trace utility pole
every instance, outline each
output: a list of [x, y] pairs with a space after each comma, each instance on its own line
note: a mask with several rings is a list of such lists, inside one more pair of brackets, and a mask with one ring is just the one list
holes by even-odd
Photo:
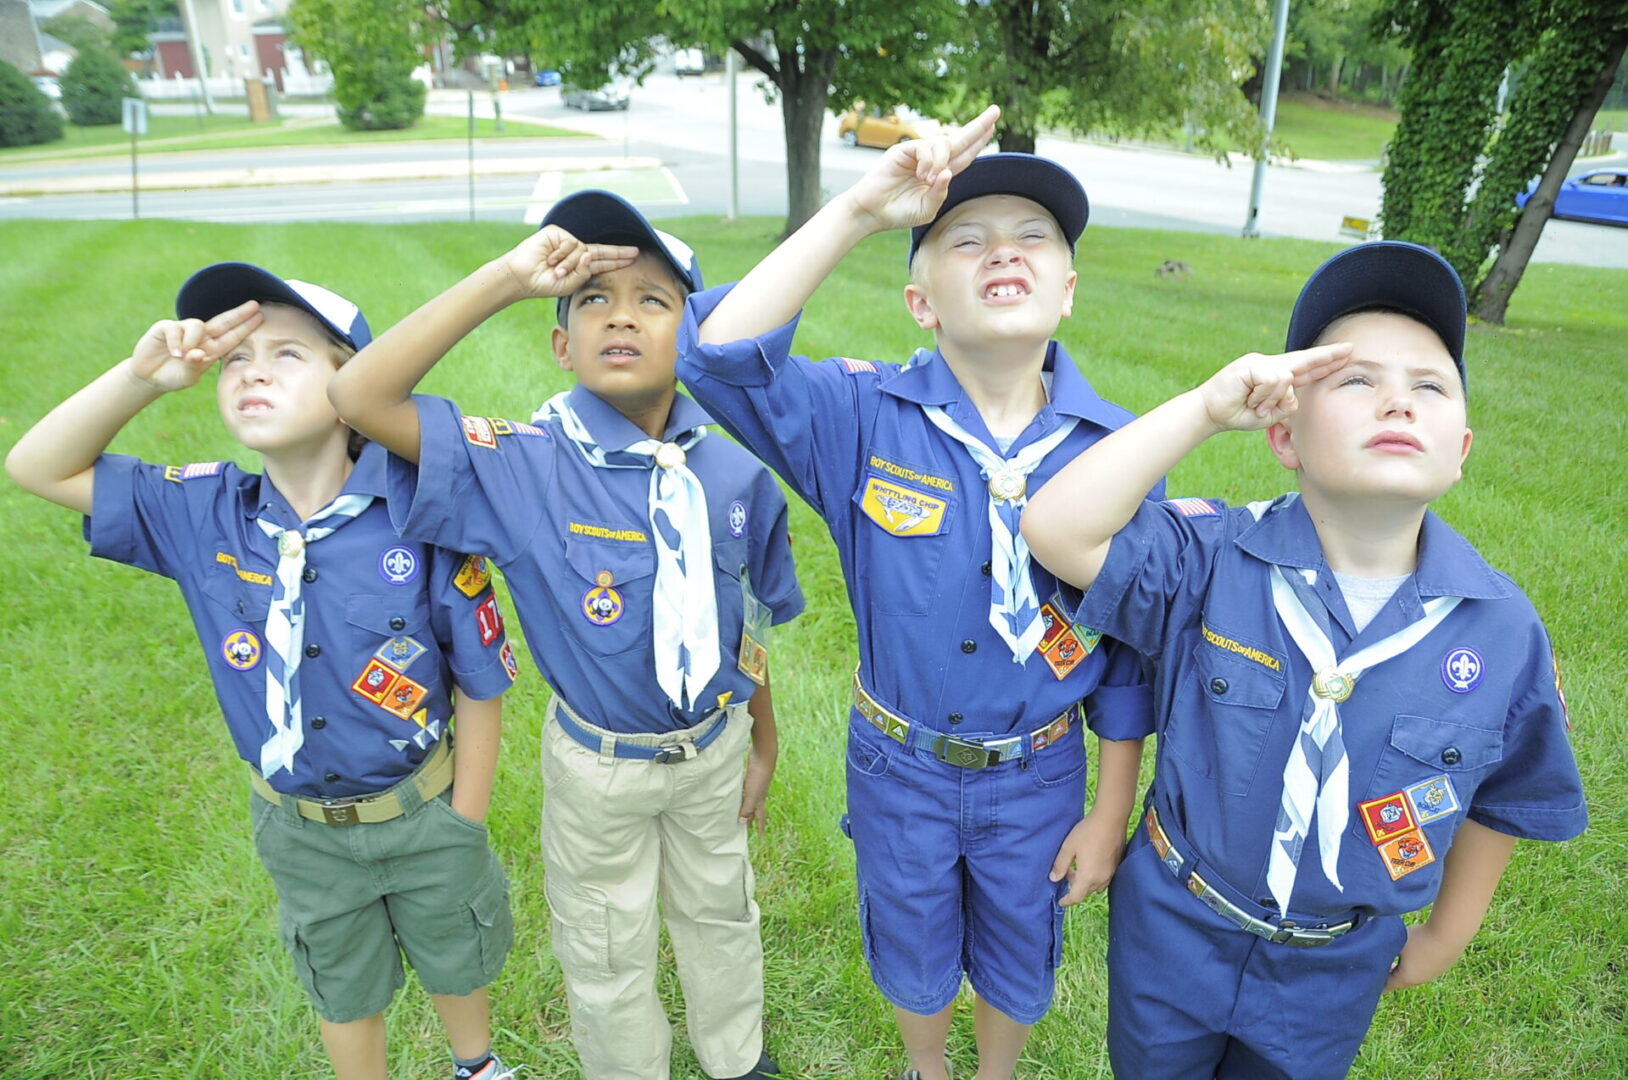
[[1255, 159], [1248, 211], [1242, 234], [1243, 238], [1259, 238], [1258, 221], [1265, 175], [1271, 152], [1272, 140], [1285, 40], [1288, 11], [1288, 0], [1274, 0], [1274, 34], [1269, 50], [1262, 91], [1261, 111], [1264, 130], [1265, 145], [1262, 154]]

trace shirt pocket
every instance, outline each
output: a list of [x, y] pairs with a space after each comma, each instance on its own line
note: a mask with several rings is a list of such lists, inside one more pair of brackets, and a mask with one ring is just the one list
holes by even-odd
[[1223, 795], [1242, 796], [1249, 794], [1266, 744], [1285, 693], [1284, 674], [1257, 661], [1236, 657], [1207, 642], [1199, 642], [1193, 647], [1191, 674], [1182, 680], [1182, 688], [1162, 733], [1172, 754], [1205, 777], [1212, 778]]
[[956, 508], [956, 496], [946, 491], [931, 492], [868, 470], [852, 498], [856, 514], [857, 563], [864, 571], [867, 606], [878, 613], [896, 615], [928, 615], [937, 591], [939, 570], [951, 541], [950, 530]]
[[[1428, 784], [1437, 777], [1446, 777], [1455, 810], [1447, 813], [1436, 813], [1423, 822], [1433, 836], [1438, 821], [1446, 825], [1450, 836], [1483, 776], [1502, 760], [1503, 731], [1410, 714], [1395, 715], [1389, 739], [1380, 750], [1374, 773], [1357, 803], [1397, 794], [1408, 800], [1408, 790]], [[1367, 827], [1360, 812], [1354, 815], [1353, 832], [1368, 841]]]
[[[717, 598], [717, 620], [720, 648], [726, 653], [738, 647], [744, 620], [744, 602], [740, 580], [747, 570], [747, 539], [714, 540], [715, 591]], [[726, 664], [735, 657], [725, 654], [721, 661]], [[749, 583], [756, 593], [756, 582], [751, 582], [747, 573]]]
[[420, 593], [403, 590], [400, 596], [370, 594], [352, 595], [346, 598], [345, 614], [352, 644], [362, 656], [370, 655], [386, 641], [398, 637], [412, 637], [427, 648], [433, 644], [429, 624], [429, 608], [425, 597]]
[[[194, 610], [195, 622], [216, 679], [227, 678], [240, 681], [243, 692], [264, 697], [265, 689], [264, 665], [267, 649], [265, 627], [271, 596], [271, 587], [255, 585], [223, 572], [204, 576], [200, 589], [206, 599], [201, 610]], [[218, 689], [225, 685], [217, 682]]]
[[566, 537], [565, 552], [569, 572], [556, 577], [562, 607], [584, 621], [583, 630], [573, 635], [589, 652], [606, 657], [648, 646], [651, 624], [656, 554], [651, 545], [600, 541], [574, 536]]

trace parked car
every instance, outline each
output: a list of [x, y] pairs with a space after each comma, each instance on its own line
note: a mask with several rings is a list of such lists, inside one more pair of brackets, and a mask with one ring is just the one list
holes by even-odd
[[838, 138], [847, 146], [861, 145], [870, 147], [885, 148], [897, 143], [919, 138], [935, 133], [940, 127], [937, 121], [921, 117], [902, 107], [886, 112], [879, 107], [858, 102], [839, 119]]
[[[1608, 224], [1628, 225], [1628, 172], [1620, 169], [1603, 169], [1592, 171], [1570, 178], [1563, 183], [1556, 197], [1553, 217]], [[1517, 206], [1523, 209], [1536, 189], [1538, 181], [1534, 180], [1526, 191], [1516, 196]]]
[[626, 110], [629, 104], [629, 87], [627, 83], [613, 81], [597, 89], [588, 90], [569, 84], [561, 84], [562, 101], [565, 106], [579, 108], [585, 111]]
[[674, 51], [675, 73], [680, 77], [689, 76], [699, 76], [705, 74], [705, 56], [703, 50], [699, 48], [685, 48]]
[[534, 84], [539, 87], [555, 86], [561, 84], [561, 76], [557, 70], [549, 69], [540, 69], [535, 72], [534, 79]]

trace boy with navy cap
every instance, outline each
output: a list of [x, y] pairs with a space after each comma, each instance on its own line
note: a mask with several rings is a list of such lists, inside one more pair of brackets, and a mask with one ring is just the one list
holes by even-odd
[[[556, 203], [539, 231], [408, 317], [359, 356], [331, 390], [342, 416], [413, 463], [391, 477], [404, 534], [467, 547], [502, 567], [535, 659], [554, 692], [545, 721], [543, 845], [554, 948], [564, 975], [576, 1048], [590, 1080], [666, 1080], [672, 1039], [656, 986], [659, 893], [683, 984], [690, 1037], [703, 1071], [715, 1078], [759, 1078], [779, 1073], [762, 1046], [762, 954], [746, 831], [761, 820], [777, 748], [767, 673], [768, 629], [797, 615], [803, 603], [790, 558], [785, 501], [768, 472], [737, 446], [708, 434], [706, 413], [675, 390], [673, 339], [686, 295], [702, 286], [698, 262], [683, 241], [652, 228], [632, 206], [608, 192], [582, 192]], [[416, 384], [457, 342], [492, 314], [529, 296], [558, 298], [552, 352], [578, 382], [540, 407], [530, 423], [465, 415], [447, 400], [410, 394]]]
[[[1031, 562], [1017, 529], [1025, 494], [1037, 490], [1070, 458], [1130, 417], [1094, 394], [1053, 334], [1073, 302], [1073, 248], [1088, 218], [1084, 191], [1063, 167], [1030, 154], [975, 155], [993, 133], [994, 108], [957, 133], [893, 147], [871, 172], [817, 214], [737, 285], [693, 296], [680, 337], [680, 375], [697, 398], [823, 516], [836, 542], [857, 623], [859, 660], [848, 731], [846, 831], [855, 844], [862, 940], [874, 981], [892, 1004], [910, 1062], [904, 1076], [943, 1080], [953, 1003], [965, 975], [977, 994], [975, 1021], [981, 1079], [1009, 1077], [1033, 1023], [1048, 1010], [1062, 948], [1063, 909], [1106, 885], [1123, 847], [1151, 705], [1136, 654], [1067, 619], [1057, 580]], [[910, 227], [906, 306], [938, 344], [901, 365], [850, 359], [813, 363], [790, 354], [798, 310], [839, 260], [872, 232]], [[1096, 805], [1084, 819], [1086, 754], [1080, 709], [1102, 746]]]
[[[228, 728], [250, 771], [255, 842], [279, 894], [282, 935], [319, 1017], [326, 1051], [340, 1080], [381, 1080], [386, 1074], [385, 1008], [403, 981], [403, 951], [429, 993], [451, 1039], [455, 1077], [497, 1080], [512, 1075], [491, 1052], [487, 987], [501, 969], [513, 935], [506, 881], [484, 827], [498, 751], [501, 698], [516, 669], [482, 561], [397, 537], [386, 508], [386, 452], [347, 429], [326, 398], [335, 370], [370, 339], [367, 322], [355, 305], [329, 290], [239, 262], [200, 269], [177, 294], [177, 319], [155, 322], [126, 359], [59, 406], [20, 439], [6, 459], [9, 475], [27, 490], [84, 514], [92, 554], [175, 578], [190, 609]], [[222, 461], [162, 467], [103, 451], [125, 422], [164, 393], [189, 388], [218, 363], [217, 404], [228, 432], [262, 457], [263, 476]], [[450, 744], [455, 703], [458, 751]]]
[[[1134, 645], [1157, 663], [1159, 758], [1143, 821], [1110, 890], [1109, 1049], [1116, 1075], [1146, 1080], [1195, 1076], [1333, 1078], [1347, 1074], [1383, 991], [1427, 983], [1451, 967], [1478, 928], [1518, 837], [1563, 841], [1581, 833], [1588, 820], [1546, 632], [1526, 596], [1427, 508], [1457, 481], [1470, 446], [1463, 365], [1465, 300], [1456, 272], [1433, 251], [1403, 242], [1372, 242], [1338, 253], [1311, 276], [1294, 308], [1284, 356], [1246, 356], [1091, 448], [1030, 503], [1022, 525], [1037, 558], [1087, 592], [1077, 616]], [[1280, 463], [1296, 472], [1300, 492], [1239, 508], [1195, 497], [1143, 505], [1141, 490], [1217, 431], [1262, 429]], [[1428, 920], [1406, 928], [1400, 915], [1434, 904]]]

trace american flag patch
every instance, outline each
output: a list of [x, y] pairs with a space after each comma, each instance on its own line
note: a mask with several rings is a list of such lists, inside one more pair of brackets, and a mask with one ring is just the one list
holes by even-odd
[[171, 467], [165, 471], [171, 479], [184, 480], [212, 476], [219, 474], [225, 463], [220, 461], [188, 464], [179, 468]]
[[544, 429], [528, 423], [516, 421], [510, 423], [514, 434], [551, 438], [548, 432]]
[[869, 361], [844, 357], [837, 358], [849, 374], [858, 374], [862, 373], [879, 374], [878, 369], [875, 364]]
[[1215, 516], [1219, 513], [1209, 501], [1201, 498], [1188, 497], [1167, 500], [1166, 504], [1182, 515], [1187, 517], [1208, 516]]

